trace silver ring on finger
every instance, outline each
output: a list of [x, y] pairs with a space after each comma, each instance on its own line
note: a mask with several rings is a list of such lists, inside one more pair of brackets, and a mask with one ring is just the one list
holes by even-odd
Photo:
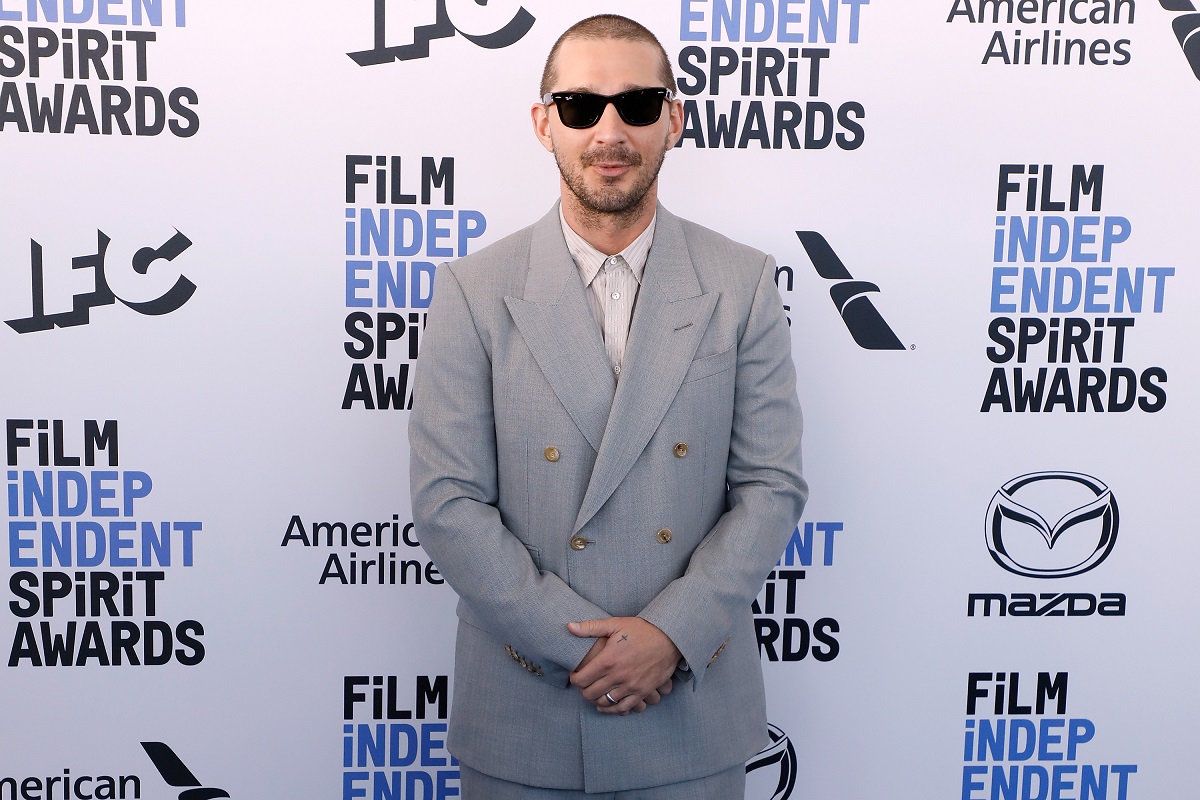
[[606, 692], [604, 696], [609, 701], [610, 705], [616, 705], [619, 701], [612, 697], [611, 693]]

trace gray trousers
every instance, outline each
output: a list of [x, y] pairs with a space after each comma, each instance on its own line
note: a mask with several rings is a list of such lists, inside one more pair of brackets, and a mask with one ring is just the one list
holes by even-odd
[[474, 770], [460, 762], [462, 800], [744, 800], [746, 767], [738, 765], [726, 771], [695, 780], [649, 788], [611, 793], [588, 794], [582, 791], [551, 789], [527, 786], [501, 780]]

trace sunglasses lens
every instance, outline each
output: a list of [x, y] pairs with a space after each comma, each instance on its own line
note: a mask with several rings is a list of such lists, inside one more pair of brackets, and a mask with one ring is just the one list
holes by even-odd
[[665, 91], [654, 89], [629, 91], [617, 96], [613, 101], [622, 119], [628, 124], [636, 126], [645, 126], [655, 122], [660, 118]]
[[573, 128], [585, 128], [590, 127], [598, 122], [606, 104], [606, 98], [599, 95], [583, 93], [576, 93], [554, 98], [564, 125]]

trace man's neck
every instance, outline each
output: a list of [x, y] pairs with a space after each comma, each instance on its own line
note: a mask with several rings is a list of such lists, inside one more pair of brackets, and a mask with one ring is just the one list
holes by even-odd
[[654, 216], [657, 208], [656, 193], [653, 188], [646, 194], [638, 208], [625, 213], [601, 213], [582, 208], [577, 198], [564, 187], [562, 199], [562, 212], [567, 224], [589, 244], [605, 255], [614, 255], [625, 249], [647, 228]]

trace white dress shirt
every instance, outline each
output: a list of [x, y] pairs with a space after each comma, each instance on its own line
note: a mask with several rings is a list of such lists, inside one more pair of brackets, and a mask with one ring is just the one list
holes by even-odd
[[589, 287], [590, 306], [593, 317], [601, 330], [606, 350], [616, 375], [620, 376], [634, 307], [652, 241], [657, 214], [653, 217], [645, 230], [628, 246], [615, 255], [608, 256], [596, 249], [570, 227], [560, 208], [560, 220], [566, 244], [579, 270], [585, 286]]

